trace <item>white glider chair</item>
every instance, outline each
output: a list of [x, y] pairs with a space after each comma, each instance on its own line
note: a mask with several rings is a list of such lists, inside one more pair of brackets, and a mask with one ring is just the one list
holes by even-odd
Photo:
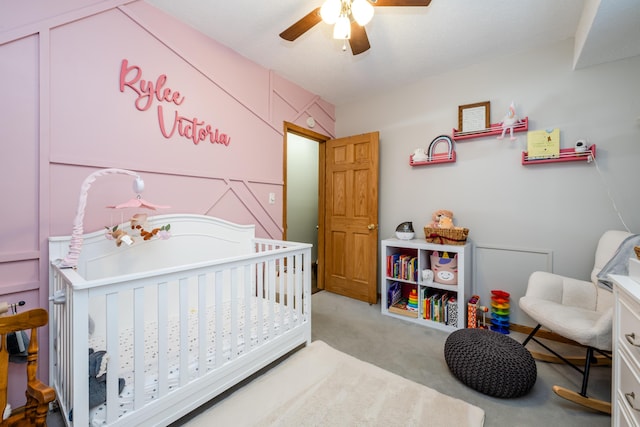
[[[607, 231], [601, 237], [597, 246], [594, 265], [591, 275], [591, 281], [584, 281], [540, 271], [535, 272], [530, 276], [526, 293], [519, 301], [519, 307], [538, 324], [524, 341], [524, 346], [532, 339], [556, 357], [532, 351], [534, 358], [549, 362], [567, 363], [583, 375], [582, 388], [579, 393], [554, 384], [553, 389], [559, 396], [574, 402], [605, 413], [611, 413], [611, 403], [587, 397], [587, 390], [589, 371], [592, 362], [598, 363], [598, 359], [594, 356], [594, 351], [605, 357], [605, 361], [610, 365], [612, 344], [613, 293], [598, 285], [597, 274], [614, 255], [622, 242], [632, 234], [622, 231]], [[581, 345], [586, 348], [586, 358], [578, 360], [562, 356], [534, 337], [541, 327]]]

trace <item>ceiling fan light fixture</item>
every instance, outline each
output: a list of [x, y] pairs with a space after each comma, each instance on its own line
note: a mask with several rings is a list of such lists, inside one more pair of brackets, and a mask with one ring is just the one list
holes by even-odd
[[336, 22], [334, 27], [333, 38], [338, 39], [345, 40], [350, 39], [351, 35], [351, 23], [349, 19], [346, 15], [340, 15]]
[[321, 7], [320, 11], [320, 15], [323, 21], [327, 24], [332, 25], [336, 23], [341, 13], [342, 7], [342, 0], [326, 0]]
[[369, 23], [372, 18], [374, 14], [374, 9], [370, 2], [366, 0], [354, 0], [351, 5], [351, 9], [353, 16], [355, 20], [360, 26], [364, 26]]

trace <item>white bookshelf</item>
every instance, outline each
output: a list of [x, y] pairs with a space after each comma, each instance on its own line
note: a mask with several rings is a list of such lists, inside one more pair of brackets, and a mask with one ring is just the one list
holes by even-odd
[[[421, 325], [447, 331], [453, 331], [457, 329], [466, 327], [466, 312], [467, 302], [470, 298], [471, 280], [471, 244], [459, 245], [446, 245], [427, 243], [425, 239], [402, 240], [395, 238], [381, 240], [381, 308], [382, 314], [397, 318]], [[458, 269], [457, 274], [457, 284], [446, 284], [424, 281], [422, 277], [422, 270], [431, 269], [430, 256], [433, 251], [446, 252], [450, 258], [457, 256]], [[457, 314], [457, 321], [455, 325], [446, 323], [444, 318], [439, 321], [425, 318], [424, 298], [432, 295], [445, 293], [454, 297], [456, 302], [455, 307], [458, 313], [453, 313], [446, 319], [453, 319], [453, 314]], [[389, 289], [397, 282], [405, 292], [414, 287], [418, 295], [417, 311], [399, 314], [389, 310]], [[388, 257], [395, 254], [405, 254], [416, 258], [417, 264], [417, 274], [403, 278], [394, 276], [393, 271], [388, 270]], [[449, 305], [449, 309], [453, 309], [453, 305]]]

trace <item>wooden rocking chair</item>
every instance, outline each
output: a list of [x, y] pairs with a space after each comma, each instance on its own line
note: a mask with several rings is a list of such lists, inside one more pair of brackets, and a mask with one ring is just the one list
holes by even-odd
[[[44, 326], [48, 323], [48, 314], [46, 310], [39, 308], [14, 315], [0, 317], [0, 426], [46, 426], [46, 419], [49, 405], [56, 397], [55, 390], [36, 378], [38, 366], [38, 351], [37, 328]], [[24, 330], [31, 330], [31, 335], [27, 355], [26, 369], [27, 373], [27, 389], [25, 393], [27, 400], [25, 406], [14, 409], [8, 419], [2, 421], [2, 416], [7, 404], [9, 353], [7, 343], [7, 334], [14, 332], [19, 333]]]

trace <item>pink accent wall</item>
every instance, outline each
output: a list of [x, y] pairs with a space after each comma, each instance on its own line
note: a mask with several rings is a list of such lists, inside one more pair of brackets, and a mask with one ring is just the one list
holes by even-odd
[[[71, 233], [82, 181], [94, 170], [111, 167], [137, 171], [145, 181], [144, 199], [173, 206], [160, 213], [181, 212], [208, 214], [241, 223], [256, 223], [258, 236], [276, 238], [282, 237], [283, 155], [283, 121], [305, 126], [309, 115], [317, 122], [313, 131], [334, 136], [334, 106], [313, 94], [254, 63], [170, 17], [145, 2], [72, 0], [52, 2], [40, 0], [32, 2], [9, 2], [0, 16], [0, 87], [3, 97], [0, 118], [0, 196], [3, 201], [0, 225], [0, 301], [27, 301], [27, 308], [48, 307], [47, 237]], [[133, 197], [131, 176], [113, 175], [99, 178], [90, 188], [84, 223], [85, 232], [121, 221], [121, 214], [104, 208]], [[137, 93], [129, 86], [120, 91], [120, 70], [124, 59], [141, 70], [141, 78], [154, 84], [160, 76], [167, 76], [162, 88], [179, 92], [184, 99], [180, 104], [155, 99], [145, 112], [135, 107]], [[161, 105], [164, 122], [172, 125], [177, 114], [185, 124], [194, 119], [231, 138], [229, 145], [193, 141], [176, 133], [168, 139], [161, 133], [157, 106]], [[20, 374], [12, 368], [11, 403], [22, 404], [23, 389]], [[48, 337], [41, 336], [42, 360], [47, 361]], [[268, 193], [275, 193], [278, 204], [268, 205]], [[125, 219], [137, 210], [123, 212]]]

